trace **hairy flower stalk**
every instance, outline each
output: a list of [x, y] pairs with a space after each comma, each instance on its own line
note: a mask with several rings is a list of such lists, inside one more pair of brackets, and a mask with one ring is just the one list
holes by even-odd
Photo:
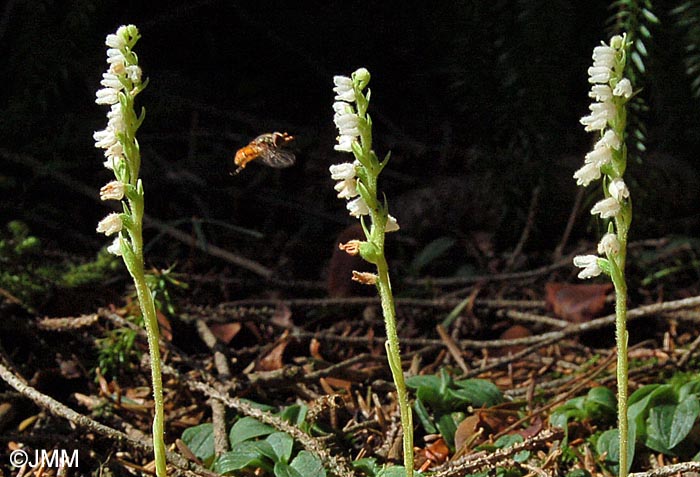
[[589, 96], [595, 101], [590, 107], [591, 114], [581, 119], [586, 131], [597, 131], [599, 138], [592, 151], [585, 156], [585, 165], [574, 174], [577, 184], [585, 186], [602, 177], [604, 198], [593, 206], [591, 213], [609, 221], [607, 233], [602, 237], [598, 246], [598, 253], [602, 256], [592, 255], [574, 257], [574, 265], [582, 268], [578, 278], [589, 278], [605, 273], [611, 277], [616, 291], [616, 329], [619, 441], [619, 477], [625, 477], [629, 470], [629, 431], [627, 413], [628, 375], [628, 358], [627, 354], [628, 334], [626, 327], [627, 305], [627, 287], [625, 279], [625, 264], [629, 229], [632, 217], [632, 208], [629, 191], [622, 177], [625, 171], [627, 162], [627, 149], [625, 144], [626, 104], [633, 95], [632, 85], [629, 79], [623, 77], [626, 65], [628, 44], [626, 35], [612, 37], [609, 43], [596, 47], [593, 52], [593, 65], [588, 71], [592, 86]]
[[[346, 244], [340, 244], [340, 248], [350, 254], [357, 254], [377, 267], [377, 274], [353, 272], [353, 280], [369, 285], [376, 285], [381, 301], [387, 336], [386, 347], [388, 361], [396, 387], [403, 432], [404, 467], [407, 477], [413, 477], [413, 424], [401, 362], [394, 301], [391, 286], [388, 265], [384, 254], [385, 233], [398, 230], [399, 226], [395, 218], [389, 215], [386, 201], [381, 202], [378, 198], [378, 177], [388, 161], [389, 155], [381, 162], [372, 149], [372, 123], [367, 111], [371, 91], [364, 92], [370, 80], [370, 73], [361, 67], [349, 77], [339, 76], [334, 77], [335, 88], [334, 121], [339, 131], [338, 143], [334, 148], [339, 151], [353, 152], [355, 161], [330, 166], [331, 178], [337, 182], [335, 188], [338, 198], [349, 200], [346, 205], [350, 215], [359, 218], [365, 233], [366, 241], [352, 241]], [[365, 218], [370, 217], [369, 228]]]
[[157, 477], [166, 477], [163, 398], [159, 344], [159, 330], [152, 293], [146, 284], [143, 253], [142, 225], [144, 212], [144, 191], [139, 177], [140, 161], [140, 150], [135, 135], [144, 118], [144, 110], [137, 116], [134, 105], [135, 97], [146, 87], [147, 81], [142, 81], [138, 59], [132, 48], [141, 36], [134, 25], [120, 26], [115, 34], [108, 35], [106, 39], [108, 69], [101, 82], [102, 88], [96, 92], [96, 103], [111, 106], [107, 114], [108, 122], [106, 129], [94, 133], [95, 146], [105, 150], [105, 167], [114, 173], [115, 179], [100, 189], [101, 200], [118, 200], [122, 202], [123, 213], [111, 213], [98, 224], [97, 231], [108, 235], [119, 234], [107, 250], [122, 257], [134, 281], [147, 332], [151, 366], [153, 391], [155, 406], [153, 428], [153, 441]]

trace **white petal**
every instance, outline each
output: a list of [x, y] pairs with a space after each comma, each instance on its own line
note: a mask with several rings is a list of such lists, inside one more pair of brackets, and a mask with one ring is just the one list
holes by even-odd
[[612, 160], [612, 153], [609, 147], [604, 146], [602, 147], [597, 147], [592, 151], [586, 154], [585, 158], [585, 162], [596, 165], [598, 168], [611, 162]]
[[356, 186], [357, 182], [355, 178], [352, 178], [339, 181], [334, 187], [335, 190], [338, 191], [337, 197], [343, 199], [350, 199], [359, 195], [359, 193]]
[[601, 239], [598, 245], [598, 251], [600, 254], [613, 255], [619, 253], [620, 247], [620, 243], [615, 233], [606, 233]]
[[385, 228], [385, 232], [391, 232], [398, 231], [400, 228], [396, 218], [388, 214], [387, 221]]
[[100, 196], [101, 200], [120, 200], [124, 197], [125, 187], [124, 183], [120, 181], [115, 180], [110, 182], [104, 186], [100, 190]]
[[334, 150], [345, 152], [352, 152], [352, 146], [353, 142], [357, 141], [357, 137], [349, 135], [341, 135], [337, 137], [338, 144], [334, 146]]
[[362, 215], [369, 215], [369, 209], [365, 201], [361, 197], [357, 197], [347, 203], [346, 207], [351, 215], [355, 217], [358, 217]]
[[100, 233], [103, 233], [108, 236], [118, 232], [122, 230], [123, 224], [120, 214], [114, 213], [110, 213], [98, 223], [96, 231]]
[[329, 168], [330, 173], [333, 180], [344, 180], [354, 178], [356, 174], [355, 167], [355, 163], [342, 163], [331, 165]]
[[630, 98], [632, 96], [633, 92], [632, 86], [630, 80], [626, 78], [622, 78], [615, 87], [613, 91], [613, 95], [618, 96], [622, 96], [626, 98]]
[[110, 246], [106, 247], [108, 252], [118, 256], [122, 256], [121, 244], [120, 243], [120, 237], [116, 237]]
[[591, 215], [599, 214], [603, 218], [611, 218], [616, 216], [620, 211], [620, 204], [614, 197], [610, 197], [600, 201], [595, 204], [591, 210]]
[[593, 255], [575, 256], [573, 260], [574, 265], [583, 269], [578, 275], [579, 278], [585, 279], [600, 275], [603, 272], [598, 263], [599, 256]]
[[608, 190], [612, 198], [619, 202], [620, 202], [624, 199], [629, 198], [629, 191], [624, 181], [620, 178], [616, 178], [611, 181], [608, 187]]
[[594, 84], [589, 92], [589, 96], [597, 101], [608, 101], [613, 98], [612, 91], [609, 85], [605, 84]]
[[118, 90], [111, 88], [102, 88], [96, 92], [96, 98], [95, 102], [98, 104], [103, 104], [112, 105], [118, 103]]
[[612, 71], [609, 67], [605, 66], [593, 66], [588, 69], [589, 80], [588, 78], [589, 83], [609, 83]]
[[585, 187], [589, 185], [593, 181], [599, 179], [601, 176], [601, 172], [599, 167], [592, 163], [587, 163], [581, 168], [575, 172], [573, 177], [577, 180], [577, 185], [581, 185]]
[[608, 129], [604, 134], [602, 138], [593, 146], [597, 149], [602, 147], [606, 147], [614, 149], [619, 150], [621, 143], [620, 139], [617, 135], [614, 130]]

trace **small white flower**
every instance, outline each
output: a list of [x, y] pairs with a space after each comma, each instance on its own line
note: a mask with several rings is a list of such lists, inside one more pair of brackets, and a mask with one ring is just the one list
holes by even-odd
[[100, 84], [106, 88], [111, 88], [117, 91], [123, 89], [123, 86], [119, 79], [119, 77], [115, 74], [107, 72], [102, 74], [103, 78], [100, 83]]
[[115, 75], [122, 75], [126, 74], [126, 67], [124, 63], [125, 60], [122, 56], [122, 61], [117, 61], [110, 63], [110, 66], [108, 72]]
[[582, 118], [579, 122], [584, 125], [586, 131], [601, 130], [605, 129], [609, 120], [614, 118], [616, 111], [614, 104], [610, 102], [604, 102], [602, 103], [592, 103], [589, 107], [591, 114]]
[[594, 48], [592, 57], [594, 61], [594, 66], [599, 67], [605, 67], [611, 70], [615, 65], [615, 60], [616, 50], [613, 48], [604, 44]]
[[633, 92], [632, 86], [630, 80], [625, 77], [618, 82], [613, 91], [613, 96], [621, 96], [626, 98], [630, 98], [632, 96]]
[[111, 213], [108, 215], [99, 222], [96, 231], [99, 233], [103, 233], [108, 236], [121, 231], [123, 227], [123, 223], [120, 214], [116, 213]]
[[591, 91], [589, 93], [589, 97], [601, 102], [608, 101], [613, 97], [612, 91], [609, 85], [605, 84], [595, 84], [591, 87]]
[[333, 103], [333, 109], [336, 115], [355, 114], [354, 110], [351, 104], [343, 101], [337, 101]]
[[370, 211], [369, 210], [368, 206], [362, 197], [357, 197], [346, 204], [346, 207], [349, 212], [351, 216], [358, 217], [362, 215], [368, 215]]
[[107, 247], [107, 251], [117, 256], [122, 256], [122, 252], [121, 247], [120, 238], [121, 237], [117, 236], [112, 243]]
[[630, 194], [628, 189], [623, 179], [619, 178], [615, 178], [609, 183], [608, 190], [612, 198], [618, 202], [620, 202], [624, 199], [629, 198]]
[[101, 200], [121, 200], [124, 196], [125, 188], [125, 184], [120, 181], [115, 180], [108, 183], [100, 189], [100, 196]]
[[610, 80], [612, 71], [609, 67], [605, 66], [593, 66], [588, 69], [589, 80], [588, 78], [589, 83], [596, 83], [601, 84], [608, 83]]
[[333, 90], [336, 94], [335, 100], [339, 101], [354, 102], [356, 98], [353, 86], [353, 82], [351, 78], [343, 76], [334, 76], [333, 80], [336, 87]]
[[621, 141], [613, 129], [608, 129], [604, 134], [600, 140], [595, 144], [594, 148], [596, 149], [604, 147], [611, 148], [619, 151], [621, 145]]
[[113, 129], [109, 127], [103, 130], [94, 132], [93, 137], [95, 141], [95, 147], [107, 149], [111, 147], [117, 143], [117, 139]]
[[352, 144], [357, 141], [357, 136], [349, 135], [341, 135], [337, 137], [338, 144], [333, 147], [337, 151], [348, 152], [352, 152]]
[[359, 136], [360, 132], [359, 127], [360, 122], [359, 117], [355, 114], [336, 114], [334, 117], [334, 122], [339, 131], [341, 136], [345, 135], [350, 136]]
[[109, 48], [107, 51], [107, 63], [111, 65], [117, 63], [122, 63], [122, 64], [126, 63], [126, 59], [119, 49], [113, 48]]
[[623, 36], [618, 35], [614, 35], [610, 40], [610, 46], [615, 49], [619, 49], [623, 47]]
[[96, 92], [96, 98], [95, 102], [98, 104], [102, 104], [111, 105], [118, 103], [118, 90], [111, 88], [102, 88]]
[[611, 255], [615, 255], [619, 253], [621, 246], [616, 234], [612, 233], [606, 233], [601, 239], [598, 245], [598, 253], [602, 254]]
[[575, 172], [573, 177], [577, 180], [577, 185], [588, 186], [591, 182], [600, 178], [601, 174], [600, 168], [596, 164], [590, 163], [586, 163], [584, 166]]
[[573, 261], [574, 265], [583, 269], [578, 275], [579, 278], [584, 279], [591, 278], [600, 275], [603, 271], [598, 263], [599, 257], [595, 255], [584, 255], [574, 257]]
[[595, 164], [598, 168], [611, 162], [612, 160], [612, 153], [610, 148], [605, 146], [594, 148], [591, 152], [587, 153], [585, 157], [585, 163]]
[[355, 178], [350, 178], [339, 181], [334, 187], [335, 190], [338, 191], [337, 197], [343, 199], [349, 199], [357, 196], [359, 193], [357, 190], [357, 182]]
[[619, 202], [613, 197], [609, 197], [598, 202], [592, 207], [591, 212], [592, 215], [599, 214], [601, 218], [609, 218], [617, 216], [620, 211], [621, 207]]
[[127, 28], [124, 24], [117, 29], [116, 34], [109, 34], [106, 38], [105, 45], [111, 48], [119, 49], [125, 47], [127, 43], [128, 37]]
[[385, 232], [391, 232], [398, 231], [400, 228], [398, 223], [395, 217], [394, 217], [389, 214], [387, 218], [387, 220], [385, 228]]
[[115, 165], [119, 163], [119, 161], [123, 160], [123, 146], [117, 141], [111, 146], [106, 149], [104, 154], [106, 159], [103, 166], [110, 170], [114, 170]]
[[334, 180], [344, 180], [354, 178], [356, 175], [355, 162], [351, 163], [347, 163], [335, 164], [330, 166], [329, 170], [331, 174], [331, 178]]
[[139, 83], [141, 82], [142, 72], [141, 68], [137, 65], [130, 65], [125, 68], [127, 77], [133, 82], [135, 83]]

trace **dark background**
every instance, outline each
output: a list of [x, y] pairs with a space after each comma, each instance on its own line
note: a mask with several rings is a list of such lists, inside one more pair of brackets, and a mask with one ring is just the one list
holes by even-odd
[[[96, 200], [98, 188], [111, 178], [102, 165], [102, 151], [93, 147], [92, 132], [105, 127], [106, 108], [93, 103], [105, 65], [104, 37], [123, 23], [135, 23], [143, 36], [135, 48], [150, 86], [138, 99], [148, 114], [138, 136], [141, 145], [147, 213], [198, 239], [260, 262], [285, 278], [316, 279], [322, 276], [337, 233], [353, 222], [334, 193], [327, 169], [330, 164], [348, 160], [350, 156], [334, 151], [332, 76], [364, 66], [370, 70], [375, 147], [380, 156], [392, 150], [392, 160], [380, 183], [403, 229], [390, 243], [393, 261], [406, 268], [427, 243], [444, 237], [456, 241], [450, 259], [428, 273], [446, 275], [463, 272], [466, 261], [477, 271], [487, 263], [482, 256], [512, 250], [522, 233], [534, 187], [541, 191], [526, 252], [549, 251], [558, 243], [574, 202], [576, 187], [572, 175], [594, 140], [577, 121], [588, 112], [587, 75], [592, 48], [613, 34], [612, 11], [604, 1], [513, 1], [381, 2], [324, 1], [74, 2], [9, 0], [1, 13], [0, 54], [2, 58], [0, 208], [2, 223], [19, 218], [50, 248], [89, 257], [109, 241], [94, 232], [97, 221], [110, 210]], [[684, 70], [684, 31], [670, 11], [682, 2], [660, 2], [655, 12], [662, 22], [653, 29], [641, 95], [650, 109], [642, 118], [649, 132], [643, 162], [630, 161], [636, 215], [632, 239], [696, 231], [698, 223], [698, 184], [699, 106]], [[297, 165], [277, 171], [255, 163], [232, 177], [234, 152], [260, 133], [285, 130], [296, 137]], [[201, 269], [227, 268], [220, 261], [147, 227], [148, 263]], [[586, 210], [601, 192], [594, 185], [585, 199], [573, 240], [595, 240], [600, 231]]]

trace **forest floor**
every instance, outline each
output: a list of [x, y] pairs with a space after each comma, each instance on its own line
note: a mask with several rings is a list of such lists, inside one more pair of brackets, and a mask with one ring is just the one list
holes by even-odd
[[[225, 276], [177, 274], [170, 284], [189, 283], [190, 291], [159, 296], [166, 418], [166, 441], [172, 475], [309, 475], [309, 465], [319, 464], [313, 475], [379, 475], [382, 464], [401, 464], [401, 428], [393, 384], [385, 356], [383, 319], [378, 301], [373, 296], [327, 298], [323, 283], [259, 281], [255, 299], [220, 302], [211, 296], [235, 296], [240, 282]], [[603, 280], [590, 284], [575, 279], [570, 255], [539, 268], [480, 276], [394, 280], [403, 361], [414, 409], [416, 469], [441, 477], [469, 475], [546, 476], [616, 475], [616, 458], [609, 431], [615, 428], [615, 378], [614, 293]], [[118, 291], [111, 304], [77, 316], [45, 316], [27, 311], [13, 295], [2, 294], [0, 387], [0, 475], [44, 476], [65, 475], [148, 475], [154, 473], [149, 436], [153, 410], [146, 336], [138, 324], [138, 308], [123, 280], [124, 297]], [[700, 470], [697, 462], [700, 437], [698, 393], [700, 290], [697, 271], [685, 255], [688, 249], [666, 239], [632, 244], [630, 257], [655, 263], [630, 289], [630, 395], [647, 384], [658, 390], [649, 400], [650, 388], [632, 401], [640, 402], [633, 470], [648, 475], [669, 475]], [[59, 469], [56, 459], [41, 468], [10, 464], [17, 450], [67, 456], [77, 451], [78, 461]], [[282, 432], [295, 442], [280, 454], [274, 447]], [[275, 459], [290, 464], [299, 473], [284, 473]], [[262, 441], [271, 442], [275, 452], [266, 454]]]

